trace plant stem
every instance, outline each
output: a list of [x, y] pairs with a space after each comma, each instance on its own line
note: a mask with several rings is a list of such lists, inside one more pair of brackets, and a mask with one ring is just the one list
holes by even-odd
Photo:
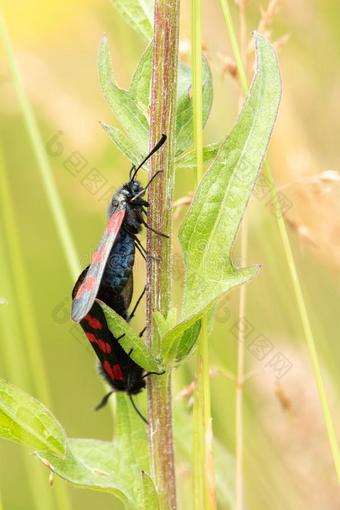
[[[152, 312], [157, 309], [166, 317], [170, 306], [171, 284], [171, 242], [172, 222], [171, 213], [174, 184], [175, 122], [177, 82], [179, 23], [180, 0], [156, 0], [154, 15], [153, 66], [151, 98], [151, 119], [150, 147], [153, 147], [163, 133], [168, 137], [165, 145], [152, 159], [150, 177], [159, 170], [163, 171], [150, 187], [148, 199], [150, 204], [148, 215], [148, 223], [156, 230], [165, 233], [171, 237], [167, 239], [148, 230], [147, 235], [147, 251], [150, 255], [147, 260], [147, 342], [157, 355], [160, 350], [159, 339], [152, 325]], [[149, 437], [151, 453], [152, 473], [159, 495], [161, 510], [176, 510], [176, 489], [173, 448], [171, 406], [171, 377], [168, 373], [163, 376], [152, 376], [147, 379], [148, 403]]]
[[[198, 343], [195, 384], [193, 416], [193, 453], [194, 507], [198, 510], [203, 508], [211, 510], [216, 509], [215, 482], [212, 449], [212, 435], [209, 366], [209, 358], [207, 324], [206, 318], [204, 316], [201, 321], [201, 331]], [[202, 78], [202, 0], [192, 0], [192, 65], [193, 87], [192, 93], [193, 103], [193, 130], [194, 148], [196, 155], [196, 184], [198, 185], [204, 173], [203, 159]]]
[[[235, 510], [243, 510], [244, 506], [244, 471], [243, 462], [244, 448], [243, 425], [243, 408], [244, 386], [245, 349], [245, 329], [239, 326], [238, 335], [237, 364], [236, 389], [235, 429]], [[240, 267], [246, 267], [247, 251], [247, 241], [248, 231], [245, 216], [241, 226], [241, 254]], [[242, 285], [240, 290], [239, 303], [239, 312], [240, 326], [241, 324], [246, 315], [246, 286]]]
[[[281, 239], [283, 245], [292, 282], [298, 309], [300, 316], [305, 337], [311, 359], [326, 427], [329, 443], [338, 480], [340, 484], [340, 452], [336, 432], [329, 405], [321, 371], [320, 363], [306, 305], [302, 288], [289, 239], [288, 234], [283, 215], [279, 213], [275, 215]], [[220, 0], [221, 5], [228, 31], [230, 40], [239, 74], [244, 91], [248, 92], [248, 85], [240, 51], [237, 41], [227, 0]], [[279, 204], [278, 195], [269, 163], [265, 161], [264, 168], [269, 180], [272, 185], [271, 190], [274, 208], [279, 211]]]
[[[244, 415], [243, 411], [244, 399], [245, 357], [245, 330], [241, 326], [238, 331], [237, 364], [236, 387], [235, 424], [235, 510], [244, 510]], [[242, 62], [246, 63], [246, 30], [245, 7], [245, 0], [238, 0], [240, 31], [240, 44], [239, 67], [242, 70], [240, 74], [242, 81], [241, 87], [243, 92], [240, 93], [240, 105], [247, 88], [246, 69], [242, 66]], [[247, 263], [248, 239], [248, 232], [247, 213], [246, 211], [241, 226], [241, 254], [240, 267], [246, 267]], [[247, 288], [244, 284], [240, 289], [239, 300], [239, 324], [242, 324], [242, 320], [246, 317], [246, 302]], [[230, 17], [233, 37], [236, 42], [236, 37], [233, 30], [232, 20]]]

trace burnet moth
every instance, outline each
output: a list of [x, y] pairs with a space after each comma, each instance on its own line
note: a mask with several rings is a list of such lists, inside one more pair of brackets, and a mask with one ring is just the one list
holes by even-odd
[[80, 322], [90, 310], [97, 296], [101, 285], [117, 295], [126, 285], [132, 271], [136, 246], [143, 254], [143, 249], [137, 236], [140, 232], [143, 225], [150, 229], [145, 220], [146, 208], [150, 204], [142, 198], [147, 188], [159, 172], [155, 173], [146, 186], [142, 187], [141, 183], [135, 179], [139, 170], [146, 162], [166, 141], [166, 135], [162, 135], [159, 141], [137, 168], [133, 166], [130, 171], [130, 180], [114, 193], [108, 212], [108, 219], [104, 233], [93, 256], [92, 261], [84, 278], [75, 295], [72, 305], [72, 319], [76, 322]]
[[[131, 396], [137, 394], [145, 387], [145, 377], [150, 373], [144, 374], [143, 368], [136, 364], [120, 345], [119, 341], [122, 337], [116, 338], [109, 329], [107, 323], [104, 313], [99, 304], [95, 301], [87, 315], [79, 322], [86, 336], [90, 342], [99, 360], [99, 371], [112, 389], [102, 400], [96, 408], [98, 410], [105, 406], [111, 394], [115, 391], [123, 391], [128, 394], [134, 408], [145, 422], [145, 419], [136, 406]], [[140, 297], [136, 304], [132, 313], [128, 316], [127, 309], [131, 301], [132, 289], [132, 272], [127, 283], [121, 294], [112, 293], [109, 295], [106, 289], [100, 286], [98, 296], [99, 299], [107, 301], [108, 306], [114, 307], [118, 313], [128, 321], [132, 318], [143, 294]], [[74, 297], [79, 287], [85, 278], [88, 268], [86, 268], [79, 277], [73, 289], [72, 297]]]
[[144, 250], [137, 237], [144, 225], [149, 228], [145, 220], [147, 202], [142, 198], [146, 190], [158, 172], [151, 178], [145, 188], [136, 179], [137, 172], [143, 165], [165, 142], [166, 136], [162, 135], [161, 139], [137, 168], [133, 166], [130, 171], [130, 180], [114, 193], [108, 212], [108, 220], [105, 231], [89, 266], [81, 273], [74, 287], [72, 294], [72, 319], [80, 324], [92, 346], [99, 360], [101, 373], [112, 389], [103, 399], [96, 409], [103, 407], [114, 390], [127, 392], [135, 409], [142, 419], [146, 421], [135, 405], [131, 396], [140, 392], [145, 386], [145, 377], [150, 374], [132, 360], [129, 354], [124, 351], [119, 342], [120, 338], [115, 338], [108, 327], [105, 316], [100, 306], [95, 300], [97, 297], [128, 321], [132, 318], [143, 295], [138, 300], [132, 313], [128, 315], [128, 308], [131, 302], [133, 287], [133, 276], [132, 272], [136, 246], [144, 257]]

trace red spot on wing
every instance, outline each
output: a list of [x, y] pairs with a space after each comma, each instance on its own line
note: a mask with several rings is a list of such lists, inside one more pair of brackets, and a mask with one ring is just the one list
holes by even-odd
[[105, 360], [103, 364], [103, 368], [110, 378], [113, 379], [113, 373], [111, 365], [109, 362], [110, 361]]
[[96, 278], [91, 276], [87, 276], [84, 281], [80, 286], [78, 290], [76, 295], [76, 299], [79, 299], [83, 294], [86, 290], [91, 290], [95, 284]]
[[88, 339], [91, 343], [96, 343], [97, 340], [94, 334], [89, 332], [86, 332], [86, 335]]
[[97, 339], [97, 342], [96, 342], [98, 346], [103, 352], [107, 354], [111, 353], [111, 347], [109, 343], [105, 342], [101, 339]]
[[112, 368], [113, 374], [115, 380], [119, 380], [124, 381], [124, 377], [120, 366], [119, 364], [114, 364]]
[[97, 319], [91, 315], [89, 314], [87, 314], [84, 319], [85, 320], [86, 320], [90, 327], [91, 327], [96, 330], [99, 330], [103, 328], [103, 324]]
[[87, 332], [86, 335], [88, 339], [91, 343], [95, 343], [104, 353], [109, 354], [111, 353], [111, 345], [107, 342], [103, 341], [101, 338], [97, 338], [93, 333]]
[[124, 381], [124, 377], [120, 367], [119, 364], [117, 364], [111, 365], [108, 360], [104, 360], [103, 367], [105, 371], [112, 380], [119, 380]]

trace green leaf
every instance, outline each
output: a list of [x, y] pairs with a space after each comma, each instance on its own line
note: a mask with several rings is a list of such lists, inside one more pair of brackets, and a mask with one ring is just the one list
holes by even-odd
[[[148, 444], [145, 424], [137, 414], [131, 404], [128, 395], [122, 392], [116, 392], [117, 407], [114, 442], [78, 439], [68, 439], [67, 444], [67, 453], [64, 459], [60, 459], [50, 452], [36, 451], [37, 457], [52, 471], [69, 482], [83, 488], [110, 492], [122, 501], [128, 509], [135, 510], [145, 508], [146, 501], [157, 502], [157, 494], [153, 486], [153, 482], [147, 475], [150, 465]], [[154, 508], [151, 504], [148, 508]]]
[[53, 472], [65, 480], [82, 488], [110, 492], [122, 501], [126, 507], [135, 510], [140, 509], [142, 503], [141, 499], [143, 488], [140, 468], [132, 462], [124, 441], [117, 440], [110, 442], [88, 439], [68, 439], [67, 455], [63, 460], [47, 452], [36, 451], [36, 456]]
[[215, 159], [201, 181], [180, 231], [179, 237], [183, 249], [186, 273], [184, 293], [183, 317], [186, 319], [199, 316], [221, 296], [235, 286], [244, 283], [256, 273], [257, 268], [234, 268], [231, 258], [231, 252], [237, 231], [252, 191], [264, 157], [277, 114], [281, 93], [280, 75], [275, 53], [269, 42], [261, 34], [256, 34], [257, 63], [255, 77], [236, 125], [229, 136], [221, 146]]
[[[117, 424], [115, 428], [115, 440], [124, 441], [126, 445], [126, 449], [129, 450], [129, 462], [137, 465], [141, 468], [142, 484], [142, 498], [145, 509], [153, 508], [157, 509], [159, 506], [157, 493], [152, 480], [147, 473], [150, 472], [150, 454], [145, 424], [137, 414], [126, 394], [117, 394]], [[131, 397], [135, 400], [136, 396]]]
[[161, 338], [162, 354], [162, 358], [165, 364], [174, 362], [178, 362], [189, 354], [193, 347], [198, 337], [201, 326], [200, 321], [193, 320], [190, 326], [187, 326], [176, 328], [175, 323], [176, 315], [172, 313], [171, 320], [166, 321], [160, 312], [154, 312], [153, 316], [157, 326], [158, 332]]
[[144, 114], [138, 107], [134, 100], [130, 95], [129, 92], [118, 87], [113, 80], [111, 58], [107, 38], [103, 36], [99, 49], [98, 60], [99, 76], [104, 96], [115, 116], [119, 121], [125, 131], [127, 136], [133, 143], [140, 154], [146, 154], [148, 149], [149, 128], [148, 121]]
[[194, 347], [200, 333], [201, 327], [201, 321], [197, 319], [190, 327], [186, 329], [180, 337], [172, 343], [170, 352], [169, 353], [169, 357], [177, 362], [179, 362], [190, 354]]
[[87, 439], [68, 439], [65, 458], [61, 459], [50, 452], [36, 451], [36, 455], [50, 470], [69, 482], [83, 488], [108, 492], [114, 495], [122, 501], [126, 507], [132, 510], [151, 508], [158, 508], [158, 497], [152, 481], [148, 474], [149, 470], [149, 451], [145, 424], [134, 410], [128, 397], [125, 393], [117, 393], [117, 418], [115, 426], [114, 442], [109, 442]]
[[122, 15], [128, 24], [138, 33], [148, 40], [151, 40], [153, 35], [153, 20], [154, 0], [112, 0], [113, 4]]
[[[146, 472], [150, 472], [150, 454], [148, 446], [148, 442], [145, 424], [134, 408], [127, 394], [122, 392], [116, 392], [116, 414], [114, 440], [124, 441], [129, 452], [130, 460]], [[134, 394], [133, 399], [139, 398]], [[143, 409], [139, 410], [143, 415]]]
[[17, 387], [0, 379], [0, 437], [23, 444], [32, 448], [37, 448], [43, 450], [48, 450], [58, 456], [63, 457], [65, 454], [65, 436], [63, 428], [49, 410], [40, 402]]
[[174, 327], [166, 332], [162, 338], [162, 355], [165, 363], [170, 363], [175, 360], [178, 362], [190, 353], [194, 346], [199, 334], [201, 325], [200, 320], [206, 312], [207, 314], [211, 308], [211, 306], [183, 320]]
[[[179, 156], [175, 158], [175, 164], [177, 168], [188, 169], [195, 169], [197, 165], [196, 160], [196, 153], [194, 149], [192, 149], [180, 154]], [[219, 143], [215, 143], [207, 145], [203, 149], [203, 159], [204, 163], [205, 163], [216, 157], [221, 144]]]
[[153, 315], [161, 341], [162, 351], [162, 359], [165, 365], [167, 364], [171, 364], [175, 361], [177, 363], [189, 354], [193, 347], [199, 335], [201, 325], [199, 320], [195, 322], [188, 328], [175, 329], [176, 319], [176, 310], [174, 308], [170, 310], [166, 320], [159, 311], [155, 311]]
[[135, 72], [129, 88], [129, 94], [136, 102], [138, 106], [144, 113], [147, 118], [149, 118], [149, 113], [151, 89], [152, 69], [153, 45], [151, 41], [142, 55]]
[[168, 313], [167, 318], [166, 318], [158, 311], [154, 311], [153, 314], [153, 318], [156, 324], [159, 335], [162, 337], [170, 330], [175, 326], [176, 322], [176, 320], [177, 312], [175, 308], [171, 308]]
[[163, 372], [162, 366], [158, 363], [156, 359], [149, 350], [146, 345], [140, 337], [136, 335], [134, 331], [124, 319], [104, 303], [100, 300], [96, 300], [101, 307], [105, 315], [108, 326], [116, 338], [125, 335], [119, 342], [123, 349], [128, 353], [132, 350], [130, 356], [137, 364], [141, 366], [147, 371]]
[[142, 477], [144, 496], [144, 510], [160, 510], [160, 505], [158, 495], [156, 491], [155, 486], [151, 478], [148, 474], [143, 471], [142, 473]]
[[[190, 68], [184, 63], [180, 63], [178, 73], [177, 98], [176, 123], [176, 154], [183, 152], [189, 146], [193, 144], [193, 111], [191, 94], [192, 80], [192, 73]], [[203, 115], [203, 126], [205, 126], [211, 109], [213, 93], [212, 82], [212, 74], [207, 60], [203, 56], [202, 63], [202, 86], [203, 108], [202, 117]]]
[[236, 234], [261, 166], [275, 121], [281, 96], [281, 81], [276, 57], [273, 49], [263, 36], [256, 34], [257, 63], [255, 77], [236, 125], [231, 133], [221, 145], [216, 157], [202, 179], [180, 231], [179, 237], [184, 252], [185, 272], [184, 299], [181, 322], [164, 334], [163, 340], [165, 351], [173, 357], [176, 350], [178, 356], [184, 356], [196, 334], [193, 329], [187, 338], [184, 333], [213, 308], [219, 298], [234, 287], [246, 283], [257, 271], [258, 267], [236, 268], [232, 264], [231, 253]]
[[121, 129], [111, 126], [101, 121], [100, 124], [109, 136], [113, 142], [129, 160], [131, 162], [136, 165], [145, 157], [137, 151], [135, 146], [131, 140], [127, 137]]

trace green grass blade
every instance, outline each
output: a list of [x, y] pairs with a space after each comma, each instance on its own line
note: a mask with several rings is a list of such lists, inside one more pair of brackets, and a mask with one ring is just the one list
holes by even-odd
[[221, 6], [223, 13], [228, 32], [229, 37], [237, 68], [244, 94], [248, 93], [248, 83], [246, 74], [242, 59], [241, 53], [237, 39], [231, 14], [228, 0], [220, 0]]
[[22, 112], [23, 117], [31, 142], [38, 165], [43, 184], [47, 195], [59, 236], [72, 277], [75, 281], [80, 272], [80, 265], [71, 234], [57, 189], [44, 145], [37, 124], [34, 114], [25, 90], [18, 66], [16, 62], [9, 35], [6, 26], [4, 18], [0, 10], [0, 34], [5, 50], [15, 89]]
[[[338, 480], [340, 484], [340, 451], [334, 424], [329, 405], [326, 391], [322, 376], [321, 369], [316, 344], [307, 309], [300, 280], [298, 274], [285, 223], [281, 213], [276, 215], [279, 231], [292, 281], [298, 308], [306, 341], [312, 362], [316, 382], [331, 450]], [[238, 71], [241, 78], [241, 82], [245, 92], [248, 90], [248, 85], [240, 51], [234, 29], [229, 7], [228, 0], [220, 0], [221, 6], [225, 19]], [[265, 170], [268, 178], [273, 185], [271, 188], [272, 197], [275, 205], [278, 205], [278, 198], [269, 162], [265, 162]]]
[[[287, 229], [282, 215], [277, 220], [280, 234], [293, 284], [296, 299], [305, 337], [312, 363], [325, 423], [331, 450], [336, 471], [339, 484], [340, 484], [340, 454], [338, 441], [336, 432], [329, 405], [320, 365], [316, 344], [303, 294], [303, 290], [295, 263], [293, 254], [288, 235]], [[267, 176], [273, 184], [272, 175], [269, 165], [265, 166]], [[272, 189], [275, 194], [274, 199], [277, 203], [277, 195], [274, 184]]]
[[[194, 394], [193, 423], [193, 459], [194, 487], [194, 501], [196, 510], [203, 508], [209, 510], [214, 510], [216, 506], [215, 483], [212, 460], [211, 441], [206, 441], [210, 434], [211, 420], [209, 362], [208, 338], [206, 316], [201, 319], [201, 330], [198, 342], [198, 349], [196, 361], [196, 386]], [[193, 132], [194, 148], [196, 159], [196, 179], [198, 185], [203, 175], [203, 106], [202, 83], [202, 36], [201, 32], [202, 18], [202, 5], [201, 0], [192, 0], [192, 80], [193, 86], [192, 90], [193, 118]]]
[[[27, 363], [25, 363], [25, 347], [19, 327], [15, 311], [14, 298], [14, 294], [11, 283], [9, 271], [3, 271], [1, 282], [1, 287], [7, 298], [8, 304], [1, 306], [0, 311], [1, 351], [1, 356], [4, 363], [6, 374], [8, 378], [23, 387], [32, 389], [32, 385], [29, 376]], [[22, 451], [23, 474], [27, 476], [27, 484], [32, 497], [35, 510], [54, 510], [52, 495], [47, 485], [46, 474], [32, 459], [28, 457], [26, 452]], [[3, 237], [3, 225], [1, 225], [0, 232], [0, 265], [4, 268], [8, 268], [9, 264], [7, 256], [5, 252], [5, 241]], [[70, 507], [65, 506], [66, 510], [70, 510]]]
[[[17, 323], [20, 322], [21, 330], [17, 335], [17, 339], [22, 334], [24, 340], [20, 342], [22, 349], [13, 342], [11, 348], [10, 367], [12, 378], [17, 377], [18, 361], [23, 359], [22, 352], [26, 353], [25, 358], [29, 368], [25, 366], [19, 368], [21, 374], [28, 374], [22, 382], [26, 383], [29, 381], [39, 398], [47, 404], [50, 404], [50, 394], [39, 342], [38, 329], [35, 320], [31, 296], [25, 270], [22, 261], [21, 250], [14, 211], [14, 206], [9, 187], [2, 151], [0, 146], [0, 198], [2, 206], [2, 218], [4, 235], [8, 248], [10, 263], [6, 267], [10, 267], [13, 278], [13, 287], [21, 290], [17, 294], [17, 314], [11, 319], [17, 331]], [[71, 505], [68, 498], [67, 489], [63, 486], [58, 486], [55, 493], [60, 510], [71, 510]], [[32, 486], [34, 494], [37, 487]], [[42, 475], [40, 474], [36, 476], [40, 480]]]
[[28, 356], [28, 360], [36, 391], [39, 393], [39, 398], [48, 405], [50, 402], [50, 395], [47, 382], [46, 374], [39, 344], [39, 338], [37, 326], [34, 317], [34, 311], [32, 306], [32, 302], [25, 270], [22, 260], [22, 254], [16, 222], [14, 210], [14, 203], [11, 194], [7, 177], [5, 171], [2, 155], [0, 153], [0, 198], [2, 206], [2, 211], [4, 230], [10, 256], [10, 264], [12, 271], [15, 289], [21, 289], [17, 294], [18, 310], [26, 341]]

